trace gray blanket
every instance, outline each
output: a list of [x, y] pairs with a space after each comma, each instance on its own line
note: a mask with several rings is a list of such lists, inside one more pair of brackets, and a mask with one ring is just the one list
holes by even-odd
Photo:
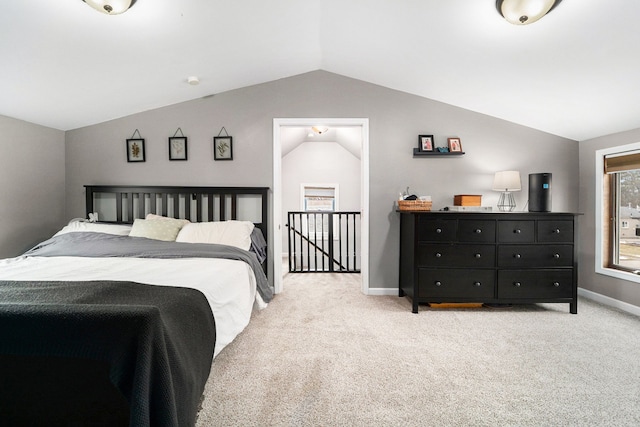
[[245, 261], [253, 269], [257, 283], [257, 289], [264, 302], [270, 302], [273, 296], [273, 292], [255, 254], [232, 246], [212, 244], [202, 244], [161, 241], [139, 237], [120, 236], [103, 233], [75, 232], [55, 236], [39, 244], [24, 254], [28, 256], [45, 256], [116, 257], [159, 258], [219, 258]]

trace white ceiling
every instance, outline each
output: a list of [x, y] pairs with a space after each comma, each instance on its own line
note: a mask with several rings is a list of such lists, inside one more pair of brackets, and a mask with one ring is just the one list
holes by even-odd
[[[321, 69], [448, 103], [576, 140], [580, 140], [640, 127], [640, 25], [640, 0], [565, 0], [544, 19], [528, 26], [513, 26], [502, 19], [495, 9], [495, 0], [139, 0], [128, 12], [114, 17], [100, 14], [81, 1], [4, 0], [0, 20], [0, 114], [63, 130], [68, 130], [199, 97]], [[189, 75], [199, 76], [201, 84], [193, 87], [185, 82]]]

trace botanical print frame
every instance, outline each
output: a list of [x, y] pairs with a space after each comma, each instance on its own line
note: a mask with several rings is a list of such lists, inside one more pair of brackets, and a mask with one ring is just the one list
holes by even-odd
[[214, 160], [233, 160], [232, 147], [232, 136], [213, 136], [214, 146]]
[[448, 138], [448, 147], [450, 152], [462, 152], [462, 150], [461, 143], [459, 138]]
[[169, 160], [181, 160], [185, 161], [188, 159], [187, 144], [187, 137], [168, 137], [169, 147]]
[[137, 139], [126, 139], [127, 158], [127, 162], [145, 162], [145, 140], [141, 138]]
[[434, 150], [434, 139], [433, 135], [419, 135], [419, 151], [424, 152], [433, 152]]

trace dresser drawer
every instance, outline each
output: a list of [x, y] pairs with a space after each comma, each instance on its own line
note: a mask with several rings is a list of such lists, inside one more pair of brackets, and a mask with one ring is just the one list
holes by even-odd
[[435, 242], [452, 242], [456, 240], [457, 220], [427, 219], [420, 217], [418, 221], [418, 241]]
[[573, 276], [573, 271], [567, 269], [561, 270], [545, 269], [543, 270], [502, 270], [498, 271], [498, 298], [531, 299], [542, 298], [540, 299], [568, 298], [572, 298]]
[[418, 250], [417, 262], [419, 267], [461, 267], [480, 268], [487, 267], [492, 268], [495, 264], [495, 245], [489, 245], [459, 244], [458, 245], [448, 244], [420, 244]]
[[573, 267], [573, 245], [503, 245], [498, 248], [498, 267], [532, 268], [545, 267]]
[[426, 298], [430, 302], [437, 302], [438, 298], [457, 299], [460, 301], [468, 301], [475, 298], [479, 303], [486, 299], [494, 298], [495, 270], [459, 269], [429, 269], [421, 268], [418, 273], [419, 293], [419, 298]]
[[521, 221], [498, 221], [498, 241], [502, 243], [531, 243], [535, 241], [535, 221], [531, 220], [525, 220]]
[[495, 242], [496, 226], [495, 221], [489, 220], [468, 220], [462, 219], [458, 221], [458, 228], [457, 237], [459, 242], [482, 243], [491, 243]]
[[569, 243], [574, 241], [573, 221], [569, 220], [538, 220], [537, 240], [544, 243], [565, 242]]

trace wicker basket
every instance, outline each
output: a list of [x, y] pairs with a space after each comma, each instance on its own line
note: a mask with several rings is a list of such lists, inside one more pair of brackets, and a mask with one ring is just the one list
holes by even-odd
[[414, 200], [398, 200], [398, 206], [400, 211], [431, 211], [432, 205], [432, 201]]

